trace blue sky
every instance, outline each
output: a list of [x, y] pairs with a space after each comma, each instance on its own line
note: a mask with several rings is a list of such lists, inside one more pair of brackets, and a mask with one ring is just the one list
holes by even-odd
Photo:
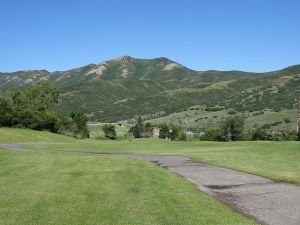
[[294, 0], [150, 0], [109, 0], [105, 1], [97, 0], [0, 0], [0, 71], [5, 72], [28, 69], [64, 70], [117, 57], [123, 55], [128, 55], [139, 58], [167, 57], [193, 69], [198, 70], [216, 69], [221, 70], [269, 71], [300, 63], [300, 0]]

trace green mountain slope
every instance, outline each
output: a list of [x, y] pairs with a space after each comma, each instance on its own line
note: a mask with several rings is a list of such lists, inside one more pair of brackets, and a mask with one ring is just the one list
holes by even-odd
[[186, 110], [192, 106], [197, 105], [205, 106], [207, 109], [212, 108], [233, 109], [240, 112], [250, 112], [268, 109], [276, 111], [284, 109], [293, 109], [296, 102], [296, 96], [300, 88], [300, 66], [298, 65], [286, 68], [282, 70], [266, 73], [253, 73], [238, 71], [194, 71], [166, 58], [146, 59], [138, 59], [127, 56], [66, 71], [59, 71], [51, 73], [43, 70], [39, 71], [21, 71], [13, 73], [0, 73], [0, 89], [4, 90], [13, 87], [24, 87], [40, 80], [47, 80], [58, 83], [62, 94], [57, 108], [61, 113], [84, 112], [93, 120], [107, 122], [130, 119], [139, 114], [147, 118], [155, 118]]

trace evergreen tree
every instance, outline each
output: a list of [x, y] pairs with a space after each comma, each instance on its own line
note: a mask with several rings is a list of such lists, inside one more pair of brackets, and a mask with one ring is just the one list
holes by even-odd
[[132, 130], [132, 133], [135, 138], [142, 138], [143, 136], [144, 129], [143, 124], [143, 122], [141, 117], [140, 115], [137, 119], [135, 124]]

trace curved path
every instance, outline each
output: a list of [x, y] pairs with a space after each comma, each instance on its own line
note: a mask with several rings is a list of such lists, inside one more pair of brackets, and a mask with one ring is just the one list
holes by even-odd
[[[149, 155], [145, 154], [112, 154], [115, 155], [120, 155], [138, 159], [147, 160], [178, 174], [196, 185], [200, 191], [205, 192], [223, 202], [235, 210], [253, 219], [262, 224], [269, 225], [300, 225], [300, 187], [285, 183], [277, 183], [271, 180], [262, 177], [249, 174], [193, 161], [189, 158], [180, 156]], [[84, 152], [56, 150], [33, 150], [23, 147], [24, 144], [1, 144], [0, 148], [21, 151], [48, 152], [54, 152], [74, 154], [93, 154], [102, 156], [109, 155], [95, 152]], [[32, 145], [36, 144], [41, 145], [44, 143], [25, 143]]]

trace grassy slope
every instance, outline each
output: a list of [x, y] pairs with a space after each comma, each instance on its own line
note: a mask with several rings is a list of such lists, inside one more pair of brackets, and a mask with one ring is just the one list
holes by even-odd
[[62, 135], [52, 133], [44, 131], [36, 131], [28, 129], [9, 128], [5, 128], [4, 127], [0, 128], [0, 143], [12, 143], [33, 142], [74, 142], [78, 141], [74, 138], [69, 137]]
[[[196, 127], [204, 130], [218, 128], [222, 120], [230, 115], [228, 113], [230, 109], [211, 112], [203, 111], [201, 108], [197, 109], [197, 107], [191, 107], [194, 109], [171, 114], [167, 116], [149, 120], [149, 122], [156, 124], [166, 123], [170, 123], [187, 128]], [[235, 115], [242, 115], [247, 117], [245, 127], [247, 129], [251, 129], [254, 127], [261, 126], [267, 124], [271, 124], [276, 122], [280, 122], [282, 123], [276, 126], [270, 127], [275, 130], [285, 130], [289, 131], [296, 130], [296, 110], [294, 109], [292, 110], [282, 110], [278, 112], [274, 112], [269, 110], [264, 110], [264, 114], [258, 115], [247, 113], [242, 114], [238, 113]], [[288, 119], [292, 122], [285, 123], [284, 119]]]
[[57, 225], [61, 224], [82, 225], [122, 225], [126, 224], [135, 225], [180, 225], [184, 224], [227, 225], [250, 225], [255, 223], [233, 212], [221, 203], [202, 193], [197, 191], [196, 187], [178, 176], [147, 162], [121, 157], [111, 156], [99, 157], [95, 156], [20, 152], [13, 152], [2, 150], [0, 154], [0, 224], [11, 225]]

